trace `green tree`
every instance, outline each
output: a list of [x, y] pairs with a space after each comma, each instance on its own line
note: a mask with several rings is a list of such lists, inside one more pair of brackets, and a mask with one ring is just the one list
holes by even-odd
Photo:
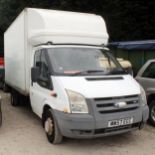
[[3, 34], [5, 31], [17, 16], [25, 7], [46, 8], [51, 9], [64, 10], [82, 12], [93, 13], [98, 14], [103, 16], [106, 21], [107, 26], [110, 37], [110, 41], [118, 41], [131, 40], [135, 40], [154, 39], [155, 25], [155, 19], [154, 12], [155, 4], [154, 0], [149, 0], [151, 1], [145, 0], [141, 1], [137, 0], [132, 1], [130, 0], [0, 0], [0, 50], [3, 51]]

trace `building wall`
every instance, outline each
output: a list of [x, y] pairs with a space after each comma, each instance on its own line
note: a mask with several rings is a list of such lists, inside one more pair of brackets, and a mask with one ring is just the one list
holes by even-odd
[[150, 59], [155, 59], [155, 50], [127, 50], [112, 48], [111, 51], [112, 49], [112, 53], [116, 56], [114, 57], [121, 58], [128, 60], [132, 63], [134, 74], [135, 76], [139, 70], [146, 61]]

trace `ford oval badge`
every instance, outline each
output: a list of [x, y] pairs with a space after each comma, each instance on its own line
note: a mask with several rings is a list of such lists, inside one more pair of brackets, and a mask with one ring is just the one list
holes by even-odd
[[123, 108], [127, 106], [127, 103], [125, 102], [117, 102], [116, 104], [115, 102], [115, 107], [119, 108]]

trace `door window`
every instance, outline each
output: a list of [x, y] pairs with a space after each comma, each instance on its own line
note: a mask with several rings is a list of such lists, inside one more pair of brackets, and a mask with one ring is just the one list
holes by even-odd
[[36, 51], [35, 55], [34, 66], [39, 68], [40, 76], [39, 74], [38, 83], [39, 85], [48, 89], [51, 89], [51, 83], [49, 71], [48, 64], [46, 58], [46, 52], [42, 50], [38, 50], [40, 51]]
[[155, 79], [155, 63], [154, 62], [152, 63], [147, 67], [142, 76], [142, 77], [151, 78]]

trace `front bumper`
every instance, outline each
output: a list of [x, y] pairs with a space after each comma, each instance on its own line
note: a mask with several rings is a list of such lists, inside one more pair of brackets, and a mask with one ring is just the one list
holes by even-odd
[[[60, 130], [63, 136], [74, 138], [90, 138], [101, 137], [110, 135], [114, 135], [123, 133], [142, 128], [144, 123], [147, 121], [149, 114], [149, 110], [147, 104], [146, 106], [142, 106], [135, 110], [128, 112], [123, 112], [111, 114], [107, 114], [103, 116], [103, 115], [99, 117], [100, 116], [95, 116], [91, 114], [66, 114], [62, 112], [54, 110], [54, 114], [55, 118], [56, 119]], [[108, 121], [111, 120], [129, 117], [133, 116], [134, 120], [133, 124], [116, 127], [108, 128]]]

